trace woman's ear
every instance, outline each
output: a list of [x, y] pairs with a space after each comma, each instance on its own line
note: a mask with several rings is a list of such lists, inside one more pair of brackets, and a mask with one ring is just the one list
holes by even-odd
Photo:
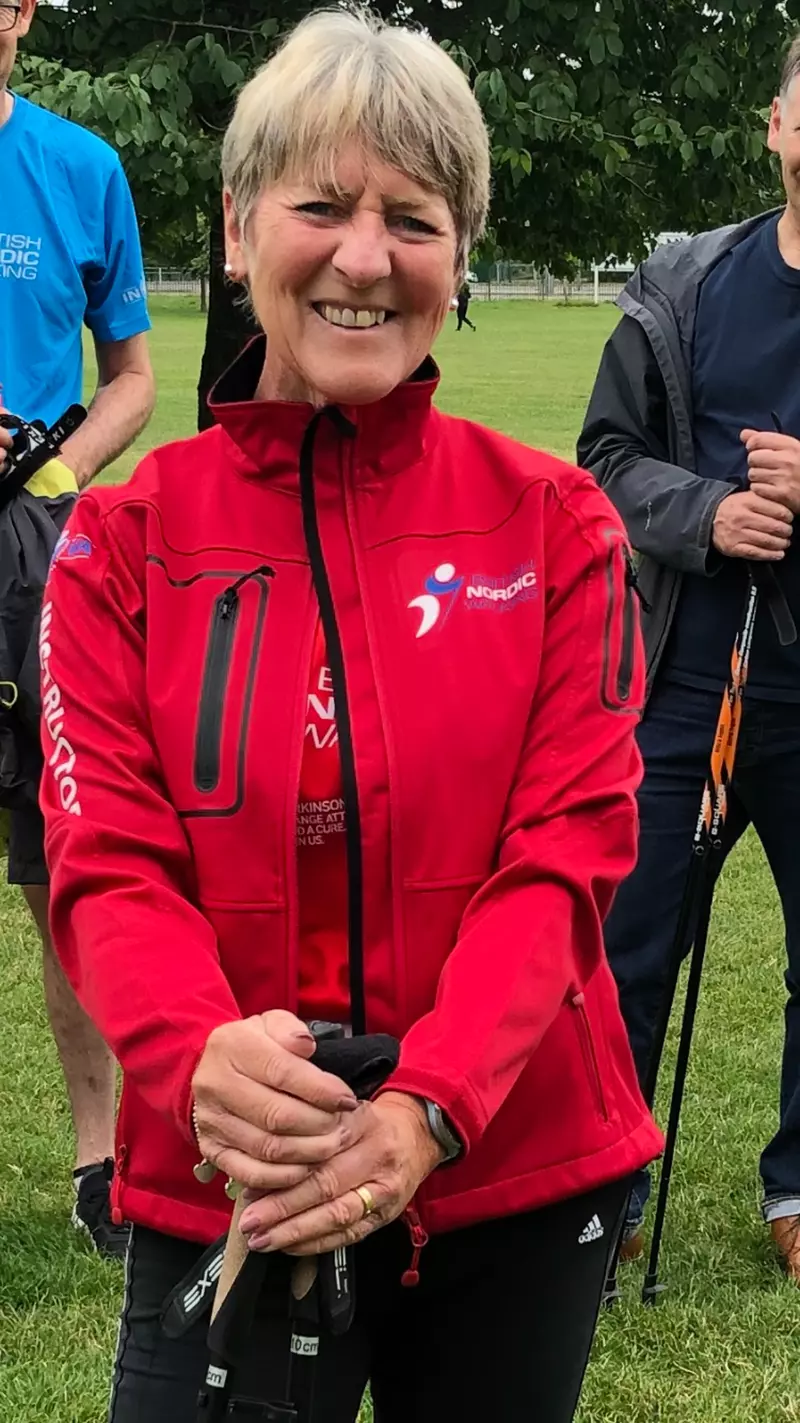
[[225, 271], [232, 281], [245, 281], [247, 271], [243, 247], [243, 236], [239, 217], [229, 191], [225, 189], [223, 193], [223, 206], [226, 262]]

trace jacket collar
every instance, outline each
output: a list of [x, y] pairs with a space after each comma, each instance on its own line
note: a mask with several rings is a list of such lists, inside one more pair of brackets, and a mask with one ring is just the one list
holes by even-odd
[[640, 300], [648, 287], [657, 288], [674, 307], [693, 306], [696, 300], [696, 290], [713, 267], [734, 247], [751, 235], [756, 229], [783, 212], [783, 206], [760, 214], [742, 222], [711, 230], [677, 242], [658, 247], [636, 270], [624, 289], [635, 300]]
[[[254, 338], [212, 388], [208, 401], [211, 412], [236, 447], [242, 472], [278, 476], [290, 472], [296, 476], [302, 438], [315, 411], [310, 403], [255, 400], [254, 395], [262, 373], [266, 352], [266, 336]], [[419, 460], [424, 452], [431, 417], [433, 397], [441, 376], [433, 359], [429, 356], [409, 379], [381, 400], [368, 405], [338, 407], [355, 430], [355, 469], [358, 474], [392, 473]]]

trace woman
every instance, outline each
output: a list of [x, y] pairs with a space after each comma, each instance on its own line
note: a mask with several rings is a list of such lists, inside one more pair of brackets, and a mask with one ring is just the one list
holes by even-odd
[[[593, 1332], [609, 1248], [631, 1173], [658, 1153], [662, 1141], [640, 1097], [601, 941], [601, 920], [635, 856], [636, 723], [644, 681], [622, 530], [606, 499], [584, 473], [432, 407], [438, 374], [429, 354], [486, 219], [490, 149], [480, 111], [459, 68], [426, 37], [338, 11], [309, 17], [242, 93], [223, 148], [228, 275], [244, 286], [264, 331], [216, 386], [213, 430], [150, 454], [125, 488], [92, 490], [70, 522], [84, 553], [55, 562], [41, 632], [54, 938], [76, 991], [124, 1067], [114, 1210], [134, 1227], [110, 1419], [189, 1422], [206, 1365], [205, 1322], [174, 1341], [159, 1326], [163, 1300], [230, 1220], [225, 1175], [251, 1189], [240, 1224], [251, 1249], [313, 1256], [356, 1241], [358, 1311], [349, 1335], [320, 1348], [317, 1423], [352, 1423], [369, 1377], [378, 1421], [572, 1419]], [[358, 1105], [345, 1083], [314, 1066], [313, 1019], [401, 1038], [400, 1064], [375, 1100]], [[406, 1289], [412, 1242], [400, 1218], [412, 1201], [417, 1212], [418, 1288]], [[222, 1173], [209, 1185], [195, 1178], [199, 1156]]]
[[457, 322], [457, 331], [461, 330], [465, 323], [473, 332], [477, 329], [467, 315], [471, 297], [471, 289], [467, 280], [465, 280], [460, 288], [456, 298]]

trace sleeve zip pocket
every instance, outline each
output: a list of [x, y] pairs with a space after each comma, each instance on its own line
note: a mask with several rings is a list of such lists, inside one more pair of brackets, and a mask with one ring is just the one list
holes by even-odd
[[636, 612], [633, 593], [635, 575], [629, 553], [626, 548], [624, 552], [626, 570], [623, 615], [622, 637], [617, 684], [617, 692], [620, 701], [627, 702], [630, 694], [633, 671], [635, 625]]
[[616, 539], [610, 539], [606, 575], [608, 601], [604, 637], [602, 675], [602, 702], [607, 709], [615, 712], [638, 713], [640, 708], [630, 703], [635, 667], [635, 653], [638, 610], [636, 604], [637, 598], [645, 605], [639, 588], [633, 559], [628, 547]]

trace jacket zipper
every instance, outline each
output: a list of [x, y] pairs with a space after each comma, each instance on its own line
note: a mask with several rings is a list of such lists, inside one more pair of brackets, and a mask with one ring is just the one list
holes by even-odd
[[604, 1121], [609, 1122], [609, 1114], [597, 1058], [594, 1040], [585, 1005], [585, 996], [583, 992], [576, 992], [570, 1001], [577, 1014], [578, 1029], [581, 1039], [584, 1057], [594, 1091], [595, 1098], [601, 1115]]
[[215, 601], [208, 642], [200, 700], [195, 747], [194, 782], [196, 789], [206, 794], [216, 790], [220, 779], [222, 732], [226, 697], [233, 649], [240, 607], [239, 591], [246, 582], [261, 575], [273, 576], [273, 571], [265, 566], [248, 572], [223, 591]]
[[623, 621], [622, 642], [617, 683], [617, 692], [620, 701], [627, 701], [630, 695], [634, 658], [635, 619], [636, 615], [634, 600], [637, 595], [644, 608], [645, 604], [639, 587], [635, 568], [630, 550], [626, 547], [623, 549], [625, 562], [625, 597], [623, 611]]
[[356, 430], [336, 407], [329, 407], [314, 414], [306, 429], [301, 446], [299, 468], [302, 519], [313, 584], [317, 599], [331, 673], [339, 747], [345, 817], [345, 839], [347, 862], [348, 913], [348, 946], [351, 1025], [355, 1036], [366, 1033], [366, 1015], [363, 970], [363, 860], [360, 812], [353, 740], [342, 645], [330, 583], [322, 549], [317, 514], [314, 480], [314, 445], [321, 421], [326, 417], [332, 420], [341, 437], [352, 439]]
[[410, 1233], [412, 1246], [412, 1257], [410, 1266], [403, 1273], [401, 1277], [401, 1286], [411, 1288], [418, 1286], [420, 1279], [420, 1263], [421, 1253], [429, 1241], [429, 1237], [422, 1224], [417, 1210], [412, 1201], [403, 1212], [403, 1218]]
[[224, 706], [239, 609], [238, 595], [230, 588], [216, 598], [208, 643], [199, 710], [195, 750], [194, 781], [196, 789], [206, 793], [213, 791], [219, 783], [221, 739]]
[[117, 1150], [114, 1166], [114, 1175], [111, 1188], [111, 1213], [112, 1223], [117, 1226], [121, 1226], [124, 1222], [124, 1218], [120, 1203], [120, 1197], [127, 1154], [127, 1145], [121, 1144]]
[[645, 609], [649, 608], [639, 587], [633, 558], [627, 545], [622, 546], [625, 567], [622, 612], [622, 627], [620, 649], [613, 684], [610, 675], [610, 662], [612, 658], [612, 638], [615, 616], [619, 603], [617, 572], [617, 550], [620, 544], [616, 540], [610, 545], [606, 572], [608, 599], [603, 658], [603, 701], [608, 709], [617, 711], [626, 707], [630, 697], [634, 665], [636, 618], [635, 597]]

